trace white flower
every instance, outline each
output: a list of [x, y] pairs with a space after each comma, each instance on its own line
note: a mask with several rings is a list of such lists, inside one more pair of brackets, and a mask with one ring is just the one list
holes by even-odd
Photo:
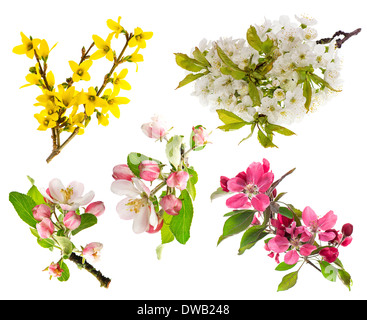
[[267, 116], [268, 117], [268, 121], [273, 124], [277, 122], [281, 111], [282, 111], [282, 107], [278, 104], [278, 101], [274, 98], [265, 97], [261, 99], [261, 105], [258, 111], [259, 114], [263, 114]]
[[295, 90], [286, 92], [285, 107], [288, 109], [292, 109], [296, 108], [305, 104], [306, 100], [306, 99], [303, 95], [303, 90], [299, 87], [298, 86]]
[[133, 231], [136, 233], [142, 233], [149, 229], [149, 225], [151, 225], [155, 228], [158, 223], [158, 218], [151, 201], [149, 200], [150, 192], [149, 188], [145, 186], [143, 182], [136, 178], [132, 178], [132, 181], [124, 180], [117, 180], [112, 183], [111, 187], [111, 191], [117, 195], [127, 196], [117, 204], [116, 210], [121, 219], [128, 220], [133, 219]]
[[306, 44], [301, 44], [294, 50], [291, 56], [293, 61], [298, 67], [302, 67], [309, 66], [310, 64], [314, 59], [314, 53], [312, 52], [310, 47]]
[[274, 91], [273, 96], [277, 101], [281, 101], [285, 99], [286, 95], [285, 91], [279, 88]]
[[299, 18], [296, 14], [295, 16], [296, 20], [300, 22], [303, 25], [308, 26], [312, 26], [316, 24], [317, 24], [317, 20], [311, 17], [305, 15], [301, 15]]

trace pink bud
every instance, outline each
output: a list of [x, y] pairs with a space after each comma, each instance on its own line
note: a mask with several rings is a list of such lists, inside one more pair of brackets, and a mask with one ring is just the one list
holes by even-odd
[[174, 215], [178, 215], [182, 207], [182, 201], [172, 194], [164, 196], [161, 200], [160, 203], [160, 204], [162, 208], [167, 214]]
[[119, 164], [121, 165], [116, 165], [113, 169], [113, 173], [112, 177], [116, 180], [126, 180], [131, 181], [134, 176], [135, 178], [135, 176], [130, 169], [127, 164]]
[[42, 219], [46, 218], [50, 218], [51, 214], [50, 207], [44, 204], [42, 204], [35, 206], [32, 210], [32, 211], [34, 218], [38, 221], [42, 221]]
[[208, 143], [208, 139], [209, 135], [205, 129], [205, 128], [201, 126], [197, 126], [196, 128], [194, 127], [192, 128], [193, 132], [193, 136], [192, 138], [196, 147], [198, 147], [206, 145]]
[[71, 211], [64, 216], [63, 222], [66, 228], [67, 228], [70, 230], [74, 230], [80, 226], [81, 222], [81, 216], [76, 213], [77, 212]]
[[58, 263], [51, 263], [49, 267], [46, 269], [48, 270], [50, 275], [53, 277], [59, 278], [62, 274], [63, 270]]
[[52, 222], [49, 218], [43, 218], [41, 222], [36, 225], [36, 228], [40, 237], [43, 239], [49, 238], [52, 234], [54, 231], [54, 226]]
[[149, 227], [147, 231], [145, 232], [150, 233], [154, 233], [158, 232], [162, 229], [163, 223], [164, 222], [163, 219], [160, 219], [157, 226], [156, 227], [155, 229], [152, 225], [149, 225]]
[[85, 210], [85, 213], [90, 213], [96, 216], [97, 217], [101, 216], [104, 213], [105, 209], [104, 203], [101, 201], [95, 201], [97, 202], [90, 203]]
[[95, 261], [99, 260], [100, 254], [101, 249], [102, 251], [103, 245], [100, 243], [96, 242], [92, 242], [92, 243], [87, 244], [87, 246], [83, 249], [82, 256], [86, 258], [89, 258]]
[[343, 225], [342, 230], [343, 235], [347, 237], [351, 236], [351, 235], [353, 232], [353, 225], [349, 223], [347, 223]]
[[333, 247], [328, 247], [323, 249], [318, 253], [324, 258], [325, 262], [326, 260], [329, 264], [330, 263], [334, 262], [337, 258], [339, 254], [339, 252], [337, 248]]
[[167, 133], [164, 123], [157, 117], [152, 117], [153, 122], [146, 123], [141, 126], [142, 132], [150, 138], [156, 139], [160, 139], [164, 137]]
[[223, 191], [228, 192], [229, 192], [228, 187], [227, 189], [227, 184], [229, 180], [230, 179], [224, 176], [221, 176], [220, 179], [220, 184]]
[[139, 165], [140, 177], [144, 180], [149, 181], [153, 181], [159, 177], [160, 173], [160, 168], [157, 162], [149, 160], [143, 160]]
[[353, 238], [350, 236], [346, 237], [341, 243], [341, 246], [346, 247], [352, 242]]
[[185, 171], [178, 171], [170, 174], [166, 181], [168, 186], [178, 188], [179, 190], [183, 190], [186, 188], [187, 182], [189, 178], [189, 174]]

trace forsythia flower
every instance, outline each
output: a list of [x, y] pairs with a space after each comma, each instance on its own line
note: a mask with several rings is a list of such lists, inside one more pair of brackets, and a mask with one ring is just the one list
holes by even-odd
[[130, 62], [134, 62], [136, 65], [136, 71], [138, 71], [138, 66], [137, 62], [142, 62], [144, 61], [143, 56], [142, 54], [138, 54], [138, 52], [140, 48], [138, 47], [133, 54], [127, 57], [126, 60], [126, 61]]
[[124, 69], [117, 75], [116, 71], [114, 74], [113, 81], [114, 91], [116, 91], [116, 95], [120, 90], [121, 89], [125, 90], [129, 90], [131, 89], [131, 85], [125, 80], [123, 80], [126, 76], [128, 72], [128, 69]]
[[153, 34], [153, 32], [142, 32], [144, 31], [140, 28], [138, 27], [134, 29], [134, 34], [133, 38], [130, 39], [129, 43], [129, 47], [133, 47], [138, 46], [138, 48], [145, 48], [146, 46], [146, 40], [148, 40], [152, 38]]
[[88, 90], [88, 93], [84, 93], [84, 98], [83, 98], [85, 106], [85, 112], [87, 116], [89, 116], [93, 114], [95, 110], [96, 107], [105, 107], [107, 104], [105, 100], [97, 96], [97, 94], [94, 88], [92, 87], [91, 86]]
[[40, 45], [39, 49], [36, 50], [39, 57], [43, 59], [43, 60], [47, 60], [48, 56], [50, 52], [56, 45], [56, 43], [50, 50], [47, 41], [43, 39], [43, 40], [40, 41]]
[[107, 114], [97, 113], [98, 124], [100, 124], [104, 126], [107, 126], [109, 123], [109, 119], [108, 121], [109, 115]]
[[35, 67], [35, 72], [37, 73], [30, 73], [24, 78], [29, 82], [19, 88], [22, 88], [33, 85], [42, 85], [41, 78], [42, 80], [42, 78], [39, 72], [39, 64], [37, 63]]
[[55, 113], [55, 109], [51, 108], [50, 109], [46, 109], [42, 110], [39, 114], [36, 114], [34, 115], [40, 125], [38, 128], [38, 130], [44, 131], [48, 129], [48, 128], [52, 128], [56, 126], [56, 122], [58, 119], [58, 115], [56, 111]]
[[112, 35], [115, 35], [116, 40], [121, 32], [122, 33], [124, 30], [124, 29], [120, 24], [121, 16], [119, 16], [118, 19], [118, 21], [116, 22], [111, 19], [108, 19], [107, 21], [107, 25], [112, 31], [113, 29]]
[[62, 85], [58, 85], [58, 89], [59, 95], [62, 105], [66, 108], [68, 108], [72, 106], [76, 101], [76, 96], [77, 92], [75, 91], [75, 87], [71, 86], [66, 91]]
[[72, 78], [74, 82], [78, 82], [80, 80], [89, 81], [91, 77], [90, 76], [88, 72], [88, 70], [91, 66], [92, 64], [92, 60], [89, 59], [83, 62], [79, 65], [75, 62], [73, 61], [69, 61], [70, 68], [71, 68], [74, 73], [72, 77]]
[[119, 93], [115, 89], [113, 92], [110, 88], [104, 91], [104, 96], [107, 97], [107, 104], [106, 106], [102, 108], [102, 113], [105, 114], [109, 111], [117, 118], [121, 117], [120, 116], [120, 112], [119, 105], [122, 104], [126, 104], [130, 102], [129, 98], [123, 97], [117, 97], [115, 96]]
[[24, 54], [31, 59], [33, 59], [34, 55], [34, 51], [41, 41], [40, 39], [32, 39], [31, 37], [29, 38], [24, 35], [25, 34], [21, 32], [22, 44], [17, 46], [13, 48], [13, 53], [20, 54]]
[[111, 48], [111, 40], [113, 36], [112, 32], [107, 38], [105, 42], [100, 36], [94, 35], [92, 37], [94, 42], [96, 46], [99, 50], [92, 54], [90, 58], [93, 60], [96, 60], [101, 58], [105, 56], [109, 61], [113, 61], [114, 57], [114, 53], [112, 49]]

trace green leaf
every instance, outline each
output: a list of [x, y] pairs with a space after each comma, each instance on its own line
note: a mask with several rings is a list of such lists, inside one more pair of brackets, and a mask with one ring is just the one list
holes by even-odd
[[225, 53], [217, 44], [216, 46], [217, 52], [219, 57], [226, 66], [232, 71], [237, 71], [239, 75], [240, 74], [244, 74], [243, 75], [240, 79], [244, 77], [246, 74], [243, 70], [238, 67]]
[[309, 111], [310, 103], [311, 105], [312, 95], [312, 89], [309, 81], [307, 79], [303, 84], [303, 95], [306, 99], [305, 106], [306, 110]]
[[215, 199], [225, 195], [228, 195], [228, 192], [225, 192], [220, 186], [217, 190], [212, 193], [210, 197], [211, 201], [213, 201]]
[[252, 123], [251, 127], [251, 131], [249, 135], [241, 140], [239, 143], [240, 144], [244, 141], [248, 139], [253, 135], [256, 124], [255, 122], [253, 123]]
[[281, 283], [279, 284], [277, 292], [282, 291], [283, 291], [287, 290], [291, 288], [296, 284], [298, 277], [298, 271], [295, 271], [284, 276]]
[[289, 270], [294, 267], [297, 263], [292, 265], [287, 264], [284, 262], [280, 262], [282, 263], [279, 263], [275, 269], [277, 271], [285, 271]]
[[31, 227], [36, 228], [36, 224], [39, 222], [33, 217], [32, 209], [37, 205], [33, 199], [29, 196], [18, 192], [11, 192], [9, 195], [9, 199], [20, 218]]
[[342, 282], [349, 290], [349, 291], [351, 290], [352, 280], [350, 274], [344, 270], [338, 270], [338, 276], [339, 278]]
[[223, 109], [219, 109], [215, 111], [217, 112], [219, 119], [226, 125], [218, 127], [220, 129], [225, 131], [236, 130], [246, 125], [250, 124], [250, 123], [243, 120], [243, 119], [231, 112]]
[[253, 219], [255, 212], [254, 210], [243, 210], [245, 211], [240, 211], [237, 214], [233, 215], [227, 219], [223, 227], [223, 232], [218, 241], [217, 244], [218, 245], [225, 239], [231, 236], [239, 233], [247, 229], [250, 225], [253, 220]]
[[338, 269], [334, 267], [329, 263], [325, 261], [319, 261], [319, 264], [321, 268], [322, 275], [328, 280], [334, 282], [336, 282], [337, 277], [338, 273]]
[[263, 231], [266, 229], [266, 226], [259, 225], [261, 226], [256, 225], [246, 230], [242, 237], [238, 254], [240, 255], [244, 253], [247, 250], [253, 247], [257, 242], [263, 238], [268, 235], [268, 233]]
[[274, 143], [273, 145], [272, 139], [271, 139], [267, 136], [259, 129], [258, 132], [258, 140], [262, 146], [266, 148], [271, 147], [277, 147]]
[[186, 70], [193, 72], [198, 72], [205, 68], [205, 64], [204, 66], [202, 63], [195, 59], [190, 58], [190, 57], [185, 54], [179, 53], [175, 53], [176, 59], [176, 63], [181, 67]]
[[292, 131], [286, 128], [281, 126], [268, 123], [265, 128], [267, 130], [265, 131], [276, 132], [283, 135], [288, 136], [294, 135], [296, 134]]
[[184, 244], [187, 242], [190, 237], [190, 230], [191, 224], [193, 217], [193, 207], [191, 198], [189, 194], [186, 190], [182, 190], [179, 198], [182, 202], [182, 207], [178, 215], [172, 217], [170, 225], [170, 229], [179, 243]]
[[313, 73], [309, 75], [311, 80], [317, 84], [323, 86], [324, 86], [333, 91], [337, 92], [341, 92], [343, 90], [337, 90], [330, 86], [330, 84], [326, 81], [320, 77]]
[[81, 231], [94, 225], [97, 224], [98, 220], [96, 216], [92, 214], [88, 213], [85, 213], [80, 216], [81, 218], [81, 223], [78, 228], [77, 228], [72, 231], [72, 235], [74, 236]]
[[196, 196], [196, 189], [195, 185], [198, 181], [198, 175], [196, 171], [192, 168], [191, 167], [186, 169], [186, 170], [189, 174], [189, 180], [188, 178], [186, 189], [190, 195], [193, 200], [195, 200]]
[[212, 66], [210, 64], [203, 53], [200, 51], [198, 47], [195, 47], [193, 54], [194, 58], [198, 61], [203, 65], [207, 67], [208, 67]]
[[224, 75], [229, 75], [233, 77], [234, 79], [239, 80], [243, 79], [246, 75], [247, 74], [243, 71], [234, 70], [228, 67], [224, 66], [220, 68], [221, 73]]
[[170, 229], [169, 225], [164, 222], [162, 227], [161, 230], [161, 238], [162, 244], [168, 243], [173, 241], [174, 240], [174, 236], [171, 230]]
[[28, 190], [27, 195], [31, 197], [35, 202], [37, 204], [45, 204], [45, 201], [43, 196], [39, 191], [35, 185], [31, 185], [33, 186]]
[[55, 243], [52, 239], [44, 239], [40, 238], [39, 234], [38, 233], [37, 229], [31, 228], [30, 229], [31, 233], [37, 238], [37, 242], [40, 246], [44, 248], [51, 249], [54, 247]]
[[62, 261], [59, 263], [60, 267], [63, 271], [60, 277], [57, 278], [60, 282], [64, 282], [68, 280], [70, 276], [70, 272], [68, 267], [64, 261]]
[[262, 42], [261, 48], [263, 52], [267, 54], [270, 53], [273, 48], [274, 45], [273, 40], [268, 37], [267, 38], [264, 42]]
[[142, 161], [147, 160], [152, 160], [156, 162], [160, 165], [162, 164], [161, 162], [152, 158], [146, 156], [140, 153], [136, 153], [132, 152], [134, 153], [130, 153], [127, 158], [127, 164], [132, 172], [138, 177], [140, 177], [140, 173], [139, 166]]
[[74, 245], [73, 244], [67, 237], [58, 236], [54, 236], [54, 237], [56, 241], [60, 246], [63, 254], [63, 258], [68, 258], [71, 254], [73, 250]]
[[180, 88], [190, 83], [207, 74], [208, 73], [195, 73], [197, 74], [190, 73], [192, 74], [188, 74], [184, 79], [179, 82], [179, 84], [176, 89]]
[[156, 251], [157, 259], [160, 260], [161, 260], [163, 248], [164, 248], [164, 244], [161, 244], [157, 246]]
[[292, 212], [292, 211], [285, 207], [280, 207], [279, 210], [279, 214], [281, 214], [281, 215], [290, 219], [293, 219], [294, 217], [293, 213]]
[[260, 39], [254, 26], [250, 26], [250, 27], [247, 31], [246, 37], [249, 44], [252, 47], [256, 50], [261, 52], [263, 43]]
[[260, 96], [257, 87], [254, 82], [250, 81], [248, 83], [249, 95], [253, 103], [253, 106], [260, 106], [261, 102]]
[[178, 169], [181, 163], [181, 156], [182, 158], [181, 151], [181, 147], [183, 140], [183, 136], [176, 135], [172, 137], [171, 137], [168, 142], [167, 141], [165, 152], [166, 150], [166, 155], [170, 163], [177, 169]]

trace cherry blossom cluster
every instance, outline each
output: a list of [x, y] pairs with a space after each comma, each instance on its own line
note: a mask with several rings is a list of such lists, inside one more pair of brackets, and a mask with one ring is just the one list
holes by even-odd
[[350, 289], [351, 283], [351, 277], [345, 270], [339, 258], [339, 251], [341, 247], [347, 247], [352, 241], [353, 226], [349, 223], [344, 224], [340, 230], [336, 229], [337, 215], [330, 211], [320, 218], [309, 205], [301, 211], [295, 208], [292, 204], [286, 203], [281, 200], [285, 193], [277, 194], [277, 187], [283, 179], [294, 171], [294, 169], [285, 174], [279, 180], [274, 181], [274, 175], [267, 160], [263, 158], [263, 162], [253, 162], [246, 170], [239, 173], [233, 178], [222, 176], [220, 180], [220, 188], [212, 194], [212, 199], [225, 195], [230, 195], [226, 201], [226, 206], [233, 210], [225, 215], [227, 219], [223, 228], [223, 233], [219, 239], [218, 244], [228, 237], [244, 231], [240, 245], [239, 254], [243, 254], [247, 250], [251, 248], [259, 241], [264, 239], [264, 247], [269, 257], [274, 258], [277, 264], [276, 270], [281, 271], [289, 270], [299, 264], [297, 271], [287, 274], [279, 285], [278, 291], [287, 290], [296, 284], [299, 271], [304, 264], [309, 264], [321, 272], [325, 278], [331, 281], [336, 281], [337, 277]]
[[92, 226], [98, 222], [98, 218], [105, 212], [105, 204], [101, 201], [92, 201], [95, 195], [93, 191], [84, 194], [84, 186], [81, 182], [73, 181], [66, 186], [57, 178], [51, 180], [47, 189], [38, 189], [33, 183], [33, 178], [31, 181], [33, 185], [26, 194], [15, 192], [10, 193], [9, 198], [21, 219], [31, 226], [31, 233], [37, 238], [37, 242], [40, 246], [51, 250], [60, 249], [60, 256], [57, 262], [53, 262], [43, 270], [48, 271], [50, 278], [54, 277], [61, 281], [67, 281], [70, 275], [68, 267], [64, 260], [70, 260], [93, 274], [100, 281], [101, 286], [108, 287], [111, 280], [103, 276], [100, 272], [95, 270], [85, 259], [94, 262], [98, 261], [103, 245], [98, 242], [91, 242], [77, 250], [77, 246], [72, 242], [72, 237], [83, 230]]
[[[197, 174], [193, 167], [188, 165], [188, 156], [191, 151], [202, 150], [208, 143], [209, 132], [201, 125], [192, 128], [189, 142], [189, 146], [187, 150], [183, 135], [168, 137], [169, 131], [167, 125], [157, 116], [153, 116], [152, 121], [142, 125], [141, 129], [147, 137], [166, 143], [165, 152], [170, 165], [167, 165], [158, 160], [151, 158], [139, 153], [129, 153], [126, 164], [119, 164], [114, 167], [112, 176], [114, 180], [111, 186], [111, 191], [124, 198], [117, 203], [116, 209], [120, 218], [126, 220], [133, 220], [132, 230], [136, 233], [154, 233], [161, 232], [162, 244], [176, 240], [184, 245], [189, 238], [189, 234], [193, 213], [193, 207], [192, 203], [196, 195], [195, 185], [198, 180]], [[180, 221], [185, 221], [183, 226]]]

